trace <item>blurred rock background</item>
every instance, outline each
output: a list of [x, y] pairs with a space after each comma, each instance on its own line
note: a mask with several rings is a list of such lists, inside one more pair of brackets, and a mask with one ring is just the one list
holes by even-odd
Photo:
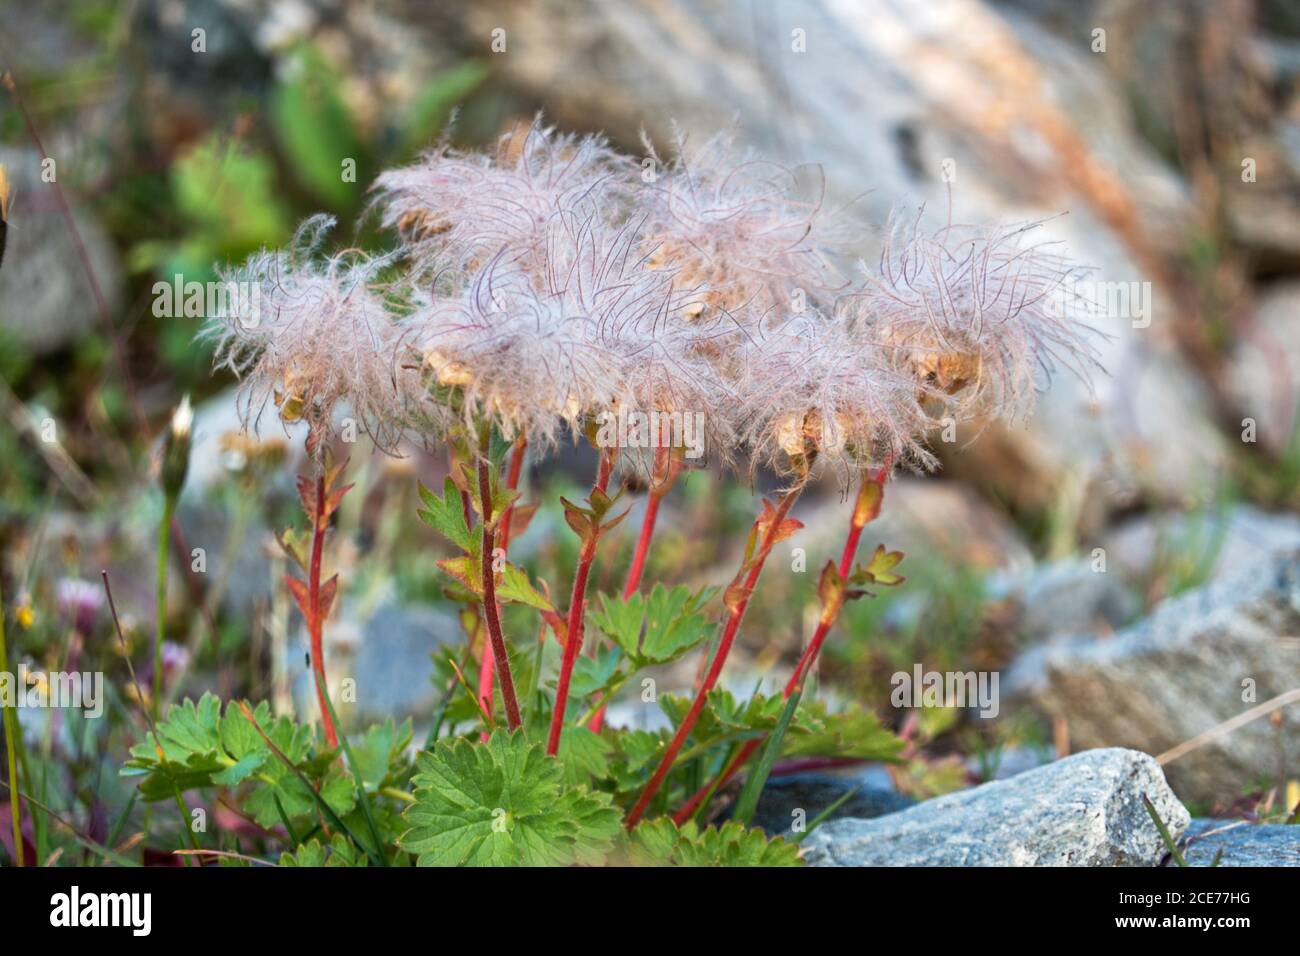
[[[210, 375], [210, 347], [195, 338], [203, 319], [155, 316], [154, 283], [212, 279], [215, 267], [286, 240], [301, 217], [323, 209], [340, 217], [339, 241], [373, 248], [389, 241], [365, 215], [366, 187], [378, 169], [408, 160], [440, 136], [477, 146], [539, 110], [566, 129], [603, 132], [639, 156], [644, 135], [663, 150], [675, 126], [697, 141], [732, 123], [743, 142], [792, 167], [872, 224], [857, 252], [871, 260], [890, 213], [973, 220], [1036, 220], [1101, 282], [1150, 289], [1149, 309], [1104, 315], [1106, 375], [1090, 389], [1062, 374], [1028, 423], [940, 447], [942, 472], [890, 485], [885, 516], [864, 539], [905, 550], [908, 585], [846, 611], [821, 665], [824, 692], [869, 703], [909, 738], [910, 762], [888, 775], [898, 793], [921, 798], [1085, 747], [1126, 746], [1163, 758], [1174, 791], [1197, 812], [1276, 820], [1300, 805], [1296, 705], [1279, 705], [1216, 737], [1215, 730], [1300, 686], [1294, 565], [1300, 544], [1300, 392], [1300, 11], [1286, 0], [873, 0], [672, 0], [485, 0], [472, 4], [322, 0], [152, 0], [32, 4], [0, 0], [0, 66], [13, 80], [0, 94], [0, 156], [13, 191], [0, 289], [0, 570], [8, 603], [34, 611], [16, 639], [21, 655], [52, 665], [83, 649], [121, 677], [108, 617], [81, 585], [109, 567], [132, 641], [146, 642], [154, 620], [148, 557], [161, 501], [148, 477], [158, 436], [182, 393], [197, 402], [195, 457], [181, 509], [171, 607], [182, 694], [209, 688], [309, 707], [299, 620], [277, 582], [284, 571], [270, 532], [298, 521], [292, 479], [302, 440], [268, 419], [257, 436], [241, 437], [232, 382]], [[333, 678], [357, 678], [360, 696], [344, 719], [427, 715], [446, 683], [446, 648], [462, 639], [440, 596], [432, 537], [411, 520], [415, 479], [441, 483], [444, 462], [416, 447], [396, 461], [357, 446], [335, 556], [347, 587], [330, 633]], [[808, 572], [774, 559], [747, 622], [735, 687], [789, 667], [815, 620], [815, 571], [835, 550], [845, 504], [829, 486], [797, 511]], [[718, 584], [735, 561], [727, 543], [750, 517], [753, 489], [700, 472], [669, 497], [650, 570], [681, 581]], [[1000, 716], [893, 708], [889, 676], [919, 663], [928, 670], [996, 670], [1004, 676]], [[540, 516], [516, 548], [557, 593], [566, 593], [575, 543], [553, 516]], [[530, 469], [530, 497], [549, 497], [585, 482], [591, 463], [580, 452]], [[603, 554], [596, 586], [616, 587], [635, 532], [628, 529]], [[61, 756], [72, 777], [94, 759], [80, 749]], [[204, 549], [205, 571], [192, 574], [194, 548]]]

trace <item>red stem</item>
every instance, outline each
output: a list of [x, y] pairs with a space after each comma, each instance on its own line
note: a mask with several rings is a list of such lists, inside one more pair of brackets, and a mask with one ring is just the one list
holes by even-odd
[[[698, 789], [674, 815], [674, 822], [680, 826], [693, 816], [700, 803], [725, 785], [756, 751], [766, 738], [759, 738], [747, 742], [714, 781]], [[838, 607], [833, 615], [823, 615], [813, 636], [797, 664], [783, 691], [783, 699], [788, 699], [802, 683], [819, 653], [826, 636], [838, 617]], [[861, 515], [856, 505], [838, 567], [841, 579], [848, 578], [862, 532], [870, 518]], [[887, 462], [876, 474], [865, 476], [858, 496], [860, 503], [870, 481], [883, 482], [890, 466]]]
[[[671, 456], [671, 448], [665, 447], [657, 450], [654, 471], [652, 475], [648, 498], [638, 540], [621, 598], [626, 601], [638, 590], [650, 544], [655, 528], [660, 503], [670, 490], [678, 469]], [[594, 713], [589, 726], [592, 731], [599, 734], [602, 728], [608, 700], [604, 700]]]
[[328, 745], [332, 748], [338, 746], [338, 737], [325, 695], [327, 687], [323, 656], [323, 621], [320, 605], [320, 585], [323, 543], [328, 519], [325, 515], [325, 480], [323, 474], [316, 479], [316, 503], [309, 574], [309, 605], [311, 616], [307, 623], [310, 638], [312, 662], [315, 673], [319, 709]]
[[654, 470], [652, 474], [648, 499], [639, 537], [622, 596], [625, 601], [638, 590], [655, 524], [660, 503], [670, 489], [678, 469], [672, 458], [672, 449], [665, 447], [657, 450]]
[[521, 718], [500, 621], [495, 593], [495, 573], [493, 567], [493, 557], [495, 537], [492, 521], [492, 505], [487, 453], [487, 441], [484, 440], [477, 466], [479, 492], [483, 514], [481, 555], [483, 604], [496, 670], [506, 711], [508, 727], [513, 731], [521, 727]]
[[[478, 688], [478, 695], [486, 713], [490, 715], [493, 707], [492, 689], [495, 669], [493, 655], [487, 652], [487, 639], [481, 658]], [[515, 443], [507, 478], [507, 487], [511, 490], [517, 489], [527, 442], [522, 434]], [[504, 555], [508, 550], [510, 535], [510, 526], [513, 510], [513, 503], [504, 513], [501, 520], [500, 547]], [[465, 495], [464, 504], [468, 509], [468, 499]]]
[[796, 487], [780, 499], [751, 568], [744, 581], [743, 592], [731, 611], [711, 665], [692, 702], [691, 706], [668, 746], [654, 774], [626, 818], [625, 825], [630, 830], [640, 819], [672, 768], [673, 763], [702, 712], [708, 695], [716, 684], [744, 615], [748, 602], [782, 524], [801, 489]]
[[[526, 437], [521, 434], [514, 444], [512, 455], [507, 475], [507, 487], [511, 490], [517, 490], [527, 445]], [[500, 547], [504, 550], [508, 547], [511, 534], [510, 522], [514, 506], [512, 502], [503, 515]]]
[[648, 498], [639, 537], [622, 595], [625, 601], [638, 590], [651, 539], [654, 531], [659, 507], [663, 495], [652, 492]]
[[[558, 752], [572, 673], [582, 646], [587, 585], [600, 533], [597, 523], [593, 522], [591, 534], [581, 547], [575, 575], [567, 623], [566, 640], [546, 750], [548, 755], [553, 756]], [[605, 492], [612, 472], [613, 455], [601, 451], [597, 477], [593, 491]]]

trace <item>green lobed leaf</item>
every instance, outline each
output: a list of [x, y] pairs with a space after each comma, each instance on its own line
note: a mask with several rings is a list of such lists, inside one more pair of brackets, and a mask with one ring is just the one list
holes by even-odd
[[552, 603], [533, 586], [525, 571], [514, 565], [507, 563], [500, 574], [496, 586], [496, 594], [499, 600], [503, 602], [523, 604], [544, 611], [555, 611]]
[[703, 602], [704, 592], [693, 592], [687, 587], [679, 585], [670, 590], [657, 583], [648, 596], [637, 592], [625, 600], [617, 601], [601, 595], [601, 610], [591, 616], [592, 622], [619, 645], [638, 668], [673, 661], [697, 646], [711, 634], [714, 625], [698, 609]]
[[410, 718], [397, 725], [391, 716], [382, 723], [371, 726], [363, 735], [360, 741], [352, 744], [352, 755], [356, 764], [355, 769], [369, 791], [377, 790], [386, 780], [397, 776], [405, 763], [404, 754], [413, 737], [413, 727]]
[[313, 839], [297, 847], [292, 853], [286, 852], [281, 855], [279, 865], [284, 867], [311, 868], [328, 867], [336, 868], [345, 867], [366, 867], [368, 863], [365, 854], [341, 834], [335, 834], [329, 845], [323, 845], [319, 839]]
[[625, 845], [629, 862], [638, 866], [662, 866], [669, 865], [694, 867], [749, 866], [802, 866], [797, 846], [781, 838], [769, 839], [761, 830], [747, 829], [737, 822], [728, 822], [721, 827], [711, 826], [701, 831], [693, 821], [679, 827], [668, 817], [643, 822], [631, 830]]
[[587, 727], [571, 725], [564, 728], [561, 735], [557, 756], [564, 768], [564, 777], [566, 785], [575, 786], [586, 784], [592, 780], [605, 778], [609, 772], [609, 756], [613, 750], [613, 745]]
[[782, 756], [834, 756], [891, 762], [898, 760], [904, 743], [870, 711], [859, 707], [854, 707], [828, 714], [823, 703], [808, 699], [800, 709], [795, 722], [803, 721], [802, 731], [796, 734], [794, 726], [786, 737], [782, 751]]
[[559, 865], [600, 862], [620, 830], [620, 817], [607, 795], [564, 785], [564, 765], [522, 734], [497, 729], [485, 744], [463, 738], [438, 742], [432, 751], [419, 754], [414, 782], [416, 800], [403, 814], [411, 828], [400, 837], [399, 845], [417, 856], [418, 865]]
[[584, 698], [607, 688], [619, 677], [618, 667], [624, 658], [620, 648], [605, 646], [597, 649], [594, 657], [582, 656], [577, 658], [571, 680], [569, 692], [571, 698]]
[[[165, 718], [156, 725], [157, 740], [163, 752], [160, 758], [153, 733], [132, 747], [122, 775], [141, 777], [139, 792], [148, 802], [174, 798], [176, 792], [217, 785], [232, 786], [250, 782], [254, 786], [244, 805], [261, 826], [272, 827], [282, 822], [276, 799], [290, 817], [313, 815], [316, 801], [303, 782], [272, 754], [266, 743], [233, 703], [227, 705], [223, 714], [220, 699], [208, 692], [196, 703], [190, 699], [172, 707]], [[329, 753], [313, 753], [313, 731], [285, 717], [272, 717], [268, 703], [262, 701], [252, 713], [258, 725], [289, 760], [319, 786], [321, 796], [340, 816], [352, 810], [356, 800], [355, 782], [341, 771]]]
[[479, 536], [467, 525], [459, 491], [449, 476], [444, 483], [444, 493], [440, 498], [421, 483], [418, 486], [418, 494], [425, 507], [417, 512], [419, 518], [461, 550], [470, 553], [476, 553], [481, 544]]

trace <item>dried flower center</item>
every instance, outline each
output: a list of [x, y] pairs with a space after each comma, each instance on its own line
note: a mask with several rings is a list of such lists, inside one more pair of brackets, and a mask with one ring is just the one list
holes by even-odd
[[467, 386], [473, 383], [474, 379], [472, 372], [464, 363], [451, 359], [439, 350], [431, 349], [425, 353], [424, 358], [425, 366], [433, 370], [439, 384], [451, 386]]
[[978, 354], [958, 351], [917, 352], [912, 359], [918, 378], [926, 384], [936, 386], [950, 395], [955, 395], [973, 382], [979, 379], [982, 366], [982, 359]]

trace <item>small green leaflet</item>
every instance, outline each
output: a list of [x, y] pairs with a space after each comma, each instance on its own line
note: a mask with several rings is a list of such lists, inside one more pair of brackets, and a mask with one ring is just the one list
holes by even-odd
[[[444, 482], [443, 496], [439, 497], [421, 484], [417, 490], [425, 507], [417, 512], [423, 521], [461, 550], [463, 554], [436, 562], [439, 568], [474, 594], [482, 596], [481, 535], [467, 525], [459, 491], [449, 476]], [[554, 611], [552, 603], [533, 586], [526, 572], [507, 561], [495, 578], [497, 599], [504, 603], [519, 603], [544, 611]], [[514, 499], [508, 497], [502, 499], [494, 513], [499, 515]]]
[[643, 787], [649, 773], [666, 746], [671, 735], [667, 730], [653, 732], [642, 730], [621, 729], [616, 732], [606, 727], [605, 737], [612, 736], [615, 749], [610, 761], [610, 775], [619, 793], [630, 793]]
[[592, 622], [618, 644], [638, 668], [673, 661], [703, 641], [712, 632], [713, 624], [698, 610], [711, 594], [707, 592], [694, 592], [682, 585], [669, 589], [657, 583], [648, 596], [637, 593], [622, 601], [614, 601], [602, 594], [600, 611], [591, 615]]
[[440, 498], [422, 484], [418, 484], [418, 492], [425, 508], [416, 512], [423, 521], [463, 551], [476, 554], [480, 543], [480, 538], [467, 524], [459, 491], [449, 476], [444, 483], [444, 493]]
[[601, 863], [621, 829], [620, 816], [607, 795], [564, 785], [565, 769], [559, 760], [545, 756], [542, 746], [529, 742], [524, 734], [497, 729], [485, 744], [462, 739], [439, 741], [432, 751], [419, 754], [414, 778], [415, 802], [403, 814], [411, 828], [398, 840], [402, 848], [417, 855], [419, 865], [557, 865]]
[[621, 679], [622, 675], [618, 674], [618, 667], [623, 659], [622, 651], [617, 647], [601, 647], [596, 650], [594, 657], [581, 656], [577, 659], [569, 690], [570, 698], [585, 698], [608, 687], [617, 678]]
[[789, 867], [802, 865], [796, 845], [779, 838], [769, 840], [761, 830], [748, 830], [739, 823], [729, 822], [720, 827], [711, 826], [701, 831], [693, 821], [679, 828], [670, 818], [658, 818], [638, 824], [626, 838], [626, 850], [630, 863], [640, 866], [743, 867]]
[[[780, 695], [766, 696], [755, 694], [746, 700], [739, 700], [728, 690], [716, 687], [709, 694], [704, 708], [692, 731], [692, 737], [697, 740], [726, 737], [744, 732], [767, 732], [776, 728], [785, 705], [785, 699]], [[659, 697], [660, 707], [675, 726], [679, 725], [692, 703], [689, 697], [661, 693]], [[813, 729], [804, 718], [805, 711], [802, 707], [796, 714], [790, 729], [791, 734], [808, 732]]]
[[[561, 735], [557, 758], [563, 766], [565, 784], [571, 786], [585, 784], [592, 780], [606, 778], [609, 773], [609, 758], [614, 749], [614, 745], [585, 726], [570, 725], [564, 728]], [[543, 728], [539, 726], [537, 733], [541, 737]]]
[[[191, 698], [171, 708], [165, 720], [157, 724], [157, 737], [163, 753], [160, 759], [153, 733], [130, 749], [131, 756], [121, 774], [128, 777], [143, 777], [138, 788], [147, 801], [174, 799], [175, 789], [186, 790], [214, 785], [233, 786], [248, 782], [255, 785], [244, 806], [262, 826], [271, 827], [281, 824], [276, 798], [290, 817], [309, 815], [315, 811], [315, 801], [300, 779], [272, 755], [265, 742], [232, 702], [223, 715], [220, 699], [208, 692], [196, 704]], [[309, 727], [294, 724], [288, 717], [272, 718], [268, 703], [262, 702], [253, 713], [258, 725], [291, 762], [315, 781], [324, 800], [341, 816], [351, 811], [357, 801], [354, 783], [335, 762], [313, 753], [313, 735]]]
[[396, 780], [402, 772], [405, 752], [413, 737], [413, 729], [410, 717], [399, 725], [391, 717], [368, 728], [360, 740], [351, 744], [352, 755], [356, 762], [356, 769], [368, 791], [374, 792], [387, 781]]
[[904, 743], [870, 711], [856, 706], [832, 713], [827, 713], [824, 702], [805, 699], [795, 719], [804, 723], [804, 732], [796, 734], [794, 726], [784, 740], [781, 756], [837, 756], [888, 762], [897, 762]]
[[[805, 699], [795, 712], [781, 748], [781, 756], [836, 756], [887, 761], [897, 760], [903, 743], [871, 712], [857, 707], [829, 713], [822, 702]], [[715, 741], [721, 743], [756, 737], [776, 729], [786, 702], [780, 694], [767, 697], [757, 694], [744, 701], [737, 700], [727, 689], [715, 688], [709, 695], [705, 706], [692, 731], [691, 739], [698, 742]], [[691, 703], [688, 697], [661, 693], [658, 703], [675, 727], [679, 725]]]
[[341, 834], [335, 834], [329, 845], [324, 845], [317, 839], [313, 839], [306, 843], [300, 845], [291, 853], [282, 853], [278, 864], [283, 867], [334, 867], [367, 867], [368, 863], [365, 854]]
[[534, 588], [526, 573], [515, 565], [506, 563], [496, 583], [496, 594], [499, 601], [523, 604], [543, 611], [553, 611], [554, 608], [550, 601]]

